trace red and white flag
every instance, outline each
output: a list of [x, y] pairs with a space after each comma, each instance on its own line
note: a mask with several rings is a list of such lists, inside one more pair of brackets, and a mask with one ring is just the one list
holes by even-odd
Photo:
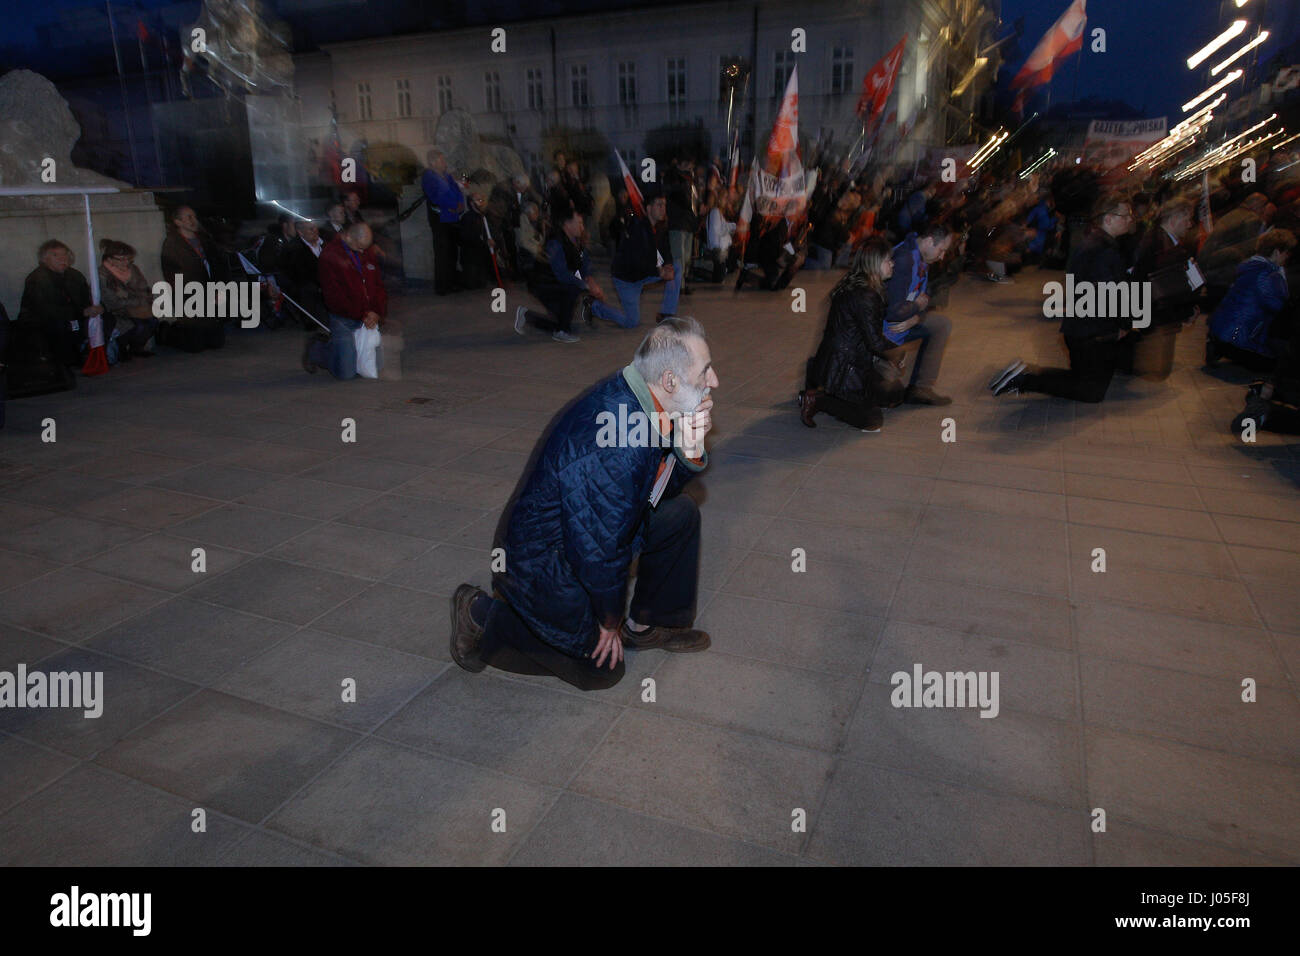
[[756, 160], [751, 170], [749, 187], [737, 226], [737, 237], [742, 243], [747, 236], [752, 215], [757, 212], [767, 227], [781, 218], [800, 214], [806, 201], [806, 179], [798, 150], [798, 89], [797, 67], [792, 72], [769, 140], [763, 169]]
[[864, 122], [877, 116], [883, 111], [894, 86], [904, 53], [907, 36], [905, 33], [899, 43], [876, 64], [864, 77], [862, 92], [855, 111]]
[[646, 216], [642, 195], [636, 182], [621, 155], [616, 148], [615, 152], [617, 157], [632, 209], [635, 214], [644, 217]]
[[1086, 0], [1075, 0], [1044, 35], [1011, 83], [1011, 90], [1021, 90], [1012, 108], [1017, 112], [1023, 112], [1025, 98], [1032, 89], [1050, 82], [1057, 68], [1071, 55], [1081, 50], [1086, 22]]

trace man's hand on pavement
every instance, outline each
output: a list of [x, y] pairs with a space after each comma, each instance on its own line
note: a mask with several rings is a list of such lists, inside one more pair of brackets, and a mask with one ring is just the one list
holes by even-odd
[[592, 655], [593, 662], [597, 668], [602, 667], [608, 656], [609, 668], [612, 671], [623, 658], [623, 648], [618, 625], [611, 629], [600, 626], [599, 631], [599, 637], [597, 645]]

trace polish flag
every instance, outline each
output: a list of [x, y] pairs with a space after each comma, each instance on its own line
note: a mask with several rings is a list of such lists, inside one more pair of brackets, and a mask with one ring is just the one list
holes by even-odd
[[753, 216], [758, 215], [761, 220], [761, 233], [784, 217], [789, 218], [802, 212], [805, 201], [806, 178], [798, 149], [798, 84], [796, 67], [792, 72], [768, 143], [764, 166], [757, 161], [751, 166], [749, 187], [737, 224], [737, 237], [743, 247]]
[[630, 203], [634, 214], [644, 217], [646, 216], [642, 195], [634, 178], [618, 150], [615, 151], [625, 185], [627, 189]]
[[1011, 83], [1011, 90], [1021, 90], [1012, 108], [1017, 112], [1023, 112], [1025, 98], [1032, 89], [1050, 82], [1057, 68], [1071, 55], [1081, 50], [1086, 22], [1086, 0], [1074, 0], [1068, 8], [1042, 38]]
[[856, 112], [864, 121], [877, 116], [883, 111], [894, 86], [904, 53], [907, 35], [905, 34], [898, 44], [878, 62], [864, 78], [862, 93], [856, 107]]

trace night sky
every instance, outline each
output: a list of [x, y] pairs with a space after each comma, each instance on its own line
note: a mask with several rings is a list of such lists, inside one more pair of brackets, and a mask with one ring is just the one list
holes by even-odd
[[[1298, 39], [1294, 35], [1296, 0], [1252, 0], [1239, 10], [1231, 0], [1091, 0], [1089, 0], [1084, 48], [1077, 63], [1072, 59], [1052, 82], [1052, 103], [1073, 99], [1078, 71], [1078, 96], [1125, 101], [1148, 117], [1168, 116], [1172, 125], [1182, 116], [1181, 105], [1203, 90], [1203, 70], [1189, 71], [1184, 61], [1237, 18], [1247, 19], [1252, 26], [1208, 62], [1212, 66], [1256, 35], [1253, 26], [1263, 19], [1272, 34], [1258, 49], [1261, 64], [1288, 43]], [[1002, 0], [1002, 20], [1007, 27], [1023, 15], [1025, 31], [1011, 74], [1018, 70], [1041, 37], [1068, 6], [1070, 0]], [[1106, 29], [1107, 53], [1090, 53], [1091, 31], [1098, 26]], [[1234, 64], [1232, 69], [1249, 60], [1253, 52]], [[1221, 5], [1224, 12], [1223, 26], [1219, 26]], [[1242, 89], [1240, 82], [1229, 89]]]

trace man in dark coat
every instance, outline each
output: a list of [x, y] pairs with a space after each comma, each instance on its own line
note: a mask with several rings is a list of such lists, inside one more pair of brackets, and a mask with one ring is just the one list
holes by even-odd
[[[161, 250], [162, 280], [170, 284], [177, 282], [177, 274], [185, 284], [192, 282], [227, 281], [230, 277], [224, 258], [208, 247], [199, 234], [200, 225], [194, 210], [186, 205], [175, 210]], [[191, 352], [224, 347], [225, 327], [223, 317], [181, 317], [159, 323], [156, 341]]]
[[[1068, 312], [1061, 325], [1070, 361], [1069, 369], [1049, 368], [1035, 372], [1027, 371], [1027, 364], [1017, 359], [990, 382], [989, 389], [996, 395], [1037, 392], [1089, 403], [1101, 403], [1121, 359], [1122, 340], [1131, 330], [1132, 317], [1126, 316], [1078, 316]], [[1095, 284], [1127, 281], [1128, 265], [1118, 239], [1133, 228], [1134, 218], [1129, 202], [1110, 196], [1099, 204], [1100, 213], [1095, 224], [1071, 250], [1066, 272], [1073, 274], [1076, 286], [1085, 282]]]
[[[324, 322], [326, 317], [319, 275], [319, 260], [326, 244], [320, 233], [320, 228], [316, 222], [304, 221], [297, 225], [297, 236], [290, 242], [282, 258], [282, 271], [285, 281], [285, 291], [303, 308]], [[315, 329], [314, 323], [294, 311], [307, 327]]]
[[469, 206], [461, 218], [457, 235], [459, 250], [460, 270], [460, 286], [464, 289], [473, 290], [481, 288], [494, 278], [492, 259], [495, 243], [489, 236], [485, 214], [486, 202], [481, 192], [470, 193]]
[[84, 275], [71, 267], [72, 255], [68, 247], [58, 240], [50, 240], [42, 244], [38, 252], [39, 265], [26, 277], [17, 322], [34, 330], [39, 330], [50, 351], [63, 366], [73, 367], [82, 365], [81, 348], [87, 337], [87, 319], [103, 313], [103, 306], [92, 303], [90, 288]]
[[[650, 331], [626, 368], [596, 385], [559, 418], [548, 435], [503, 524], [504, 569], [494, 572], [495, 599], [469, 584], [459, 587], [452, 600], [451, 656], [461, 667], [477, 672], [488, 664], [518, 673], [550, 674], [584, 690], [610, 687], [623, 676], [623, 647], [681, 652], [705, 650], [711, 641], [706, 633], [692, 628], [698, 576], [699, 516], [694, 500], [679, 493], [688, 480], [707, 466], [704, 438], [711, 427], [711, 390], [719, 385], [700, 324], [685, 317], [668, 319]], [[624, 614], [629, 567], [637, 559], [637, 584], [626, 620]]]
[[648, 190], [644, 198], [646, 216], [629, 215], [626, 221], [626, 232], [616, 250], [611, 265], [611, 273], [627, 326], [632, 328], [640, 323], [639, 303], [642, 290], [646, 285], [662, 281], [666, 286], [657, 319], [676, 314], [680, 281], [674, 270], [666, 220], [666, 199], [660, 194]]

